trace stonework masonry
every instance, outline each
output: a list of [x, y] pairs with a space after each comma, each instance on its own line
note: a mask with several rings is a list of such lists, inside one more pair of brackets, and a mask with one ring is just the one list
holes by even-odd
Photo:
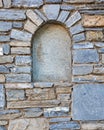
[[[104, 130], [104, 0], [0, 0], [0, 130]], [[71, 69], [70, 78], [70, 82], [66, 81], [52, 82], [48, 82], [44, 81], [40, 82], [33, 82], [33, 48], [33, 37], [35, 41], [35, 35], [38, 29], [39, 29], [45, 25], [49, 24], [59, 25], [65, 28], [67, 32], [71, 39], [70, 48], [70, 55], [71, 59], [70, 65]], [[64, 59], [62, 59], [64, 65]]]

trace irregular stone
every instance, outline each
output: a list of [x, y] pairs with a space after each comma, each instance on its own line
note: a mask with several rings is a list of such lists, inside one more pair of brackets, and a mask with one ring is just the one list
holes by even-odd
[[43, 101], [21, 101], [11, 102], [7, 102], [7, 108], [30, 108], [31, 107], [32, 108], [37, 107], [44, 108], [53, 107], [57, 107], [60, 103], [60, 101], [58, 100], [45, 100]]
[[61, 117], [63, 118], [52, 118], [48, 121], [51, 123], [60, 122], [68, 122], [72, 119], [68, 117], [69, 118], [65, 118]]
[[102, 42], [94, 42], [94, 44], [95, 46], [101, 48], [99, 47], [104, 47], [104, 43]]
[[0, 21], [0, 31], [7, 31], [11, 30], [12, 26], [12, 23], [10, 22], [6, 22], [2, 21], [4, 22]]
[[62, 10], [68, 10], [66, 11], [73, 10], [75, 9], [75, 6], [72, 5], [62, 4], [61, 7]]
[[0, 126], [4, 126], [8, 124], [8, 121], [0, 121]]
[[87, 42], [83, 43], [83, 42], [79, 43], [75, 43], [73, 46], [73, 49], [81, 49], [94, 48], [94, 47], [93, 43]]
[[104, 36], [103, 37], [103, 32], [101, 31], [87, 31], [86, 34], [86, 39], [89, 41], [96, 41], [103, 40]]
[[28, 32], [16, 30], [17, 29], [12, 29], [11, 34], [11, 38], [18, 40], [25, 41], [26, 42], [30, 42], [32, 38], [32, 34], [28, 33]]
[[0, 35], [0, 42], [6, 42], [10, 41], [10, 36], [8, 35]]
[[104, 65], [95, 65], [93, 71], [94, 74], [104, 74]]
[[30, 54], [31, 52], [29, 47], [12, 47], [11, 50], [11, 54]]
[[40, 108], [26, 108], [28, 109], [24, 109], [24, 117], [38, 117], [42, 115], [43, 114], [43, 110]]
[[57, 88], [56, 89], [56, 93], [59, 94], [67, 94], [71, 93], [71, 87], [59, 87]]
[[55, 99], [56, 98], [55, 91], [53, 88], [48, 89], [44, 89], [37, 88], [33, 89], [26, 90], [26, 96], [27, 96], [29, 100], [36, 100], [34, 101], [39, 100], [37, 101], [42, 100], [48, 100]]
[[84, 30], [83, 26], [81, 24], [77, 24], [77, 25], [71, 27], [70, 30], [70, 31], [72, 35], [83, 32]]
[[10, 71], [13, 73], [31, 73], [31, 67], [29, 66], [24, 67], [18, 66], [20, 67], [16, 66], [13, 66], [15, 67], [10, 68]]
[[77, 34], [73, 36], [73, 41], [76, 42], [80, 42], [85, 40], [85, 34], [83, 33], [79, 33], [81, 34]]
[[6, 82], [5, 81], [5, 76], [2, 74], [0, 74], [0, 83]]
[[45, 0], [46, 3], [61, 3], [63, 1], [61, 0]]
[[[80, 9], [80, 13], [85, 14], [87, 14], [91, 16], [94, 15], [98, 15], [96, 16], [100, 15], [103, 15], [104, 14], [104, 10], [99, 10], [101, 9], [97, 10], [93, 9], [89, 10], [91, 9], [86, 10], [82, 9], [81, 11]], [[100, 7], [102, 7], [99, 5], [95, 7], [99, 8], [98, 7], [98, 6]]]
[[43, 6], [43, 10], [48, 19], [55, 20], [56, 20], [59, 14], [60, 6], [61, 5], [50, 4], [52, 5], [45, 5]]
[[54, 107], [56, 108], [52, 108], [44, 109], [44, 116], [47, 117], [53, 117], [64, 116], [68, 116], [69, 114], [68, 115], [69, 111], [69, 107]]
[[99, 50], [98, 48], [98, 52], [102, 54], [103, 52], [104, 54], [104, 48], [100, 48]]
[[49, 88], [53, 87], [54, 84], [50, 82], [36, 82], [34, 83], [34, 87], [38, 88], [36, 87], [43, 88]]
[[11, 82], [9, 83], [14, 82], [12, 83], [17, 82], [31, 82], [31, 75], [29, 74], [9, 74], [5, 75], [6, 77], [6, 82]]
[[24, 10], [20, 10], [8, 9], [0, 9], [0, 20], [25, 20], [26, 18], [25, 11]]
[[17, 7], [38, 7], [39, 8], [42, 4], [43, 6], [43, 0], [13, 0], [12, 5], [12, 6]]
[[38, 27], [29, 20], [28, 19], [25, 25], [24, 24], [24, 29], [28, 31], [33, 34], [34, 34], [34, 33], [37, 29]]
[[69, 122], [62, 122], [54, 124], [51, 124], [50, 126], [50, 130], [58, 130], [69, 129], [80, 130], [80, 124], [76, 123], [78, 122], [71, 121]]
[[25, 98], [25, 94], [24, 90], [6, 90], [6, 95], [7, 101], [11, 101], [20, 100], [24, 100]]
[[104, 92], [103, 94], [104, 88], [104, 84], [79, 84], [81, 85], [77, 85], [74, 87], [73, 94], [73, 111], [72, 109], [73, 116], [72, 116], [74, 120], [103, 120], [104, 118], [104, 113], [103, 115], [104, 111], [102, 108], [104, 107]]
[[13, 27], [16, 28], [23, 28], [23, 22], [13, 22]]
[[83, 22], [83, 26], [86, 27], [100, 27], [104, 26], [104, 16], [98, 15], [84, 15]]
[[77, 3], [81, 4], [81, 3], [85, 4], [83, 3], [94, 3], [96, 1], [94, 0], [89, 0], [91, 1], [87, 0], [86, 1], [80, 0], [62, 0], [67, 3], [73, 3], [71, 4]]
[[2, 1], [0, 1], [0, 7], [4, 6], [3, 5]]
[[3, 54], [4, 54], [8, 55], [10, 52], [10, 45], [8, 44], [3, 44]]
[[104, 54], [102, 54], [102, 63], [104, 63]]
[[91, 65], [75, 65], [77, 66], [73, 66], [73, 75], [84, 75], [91, 74], [93, 71], [93, 66]]
[[[0, 109], [5, 107], [5, 92], [4, 87], [1, 83], [0, 85]], [[1, 80], [1, 76], [0, 78]]]
[[31, 56], [16, 56], [15, 59], [15, 64], [18, 65], [31, 65]]
[[57, 97], [57, 99], [61, 101], [61, 102], [68, 101], [71, 99], [71, 95], [69, 94], [58, 94]]
[[0, 48], [0, 55], [3, 55], [3, 49], [1, 45]]
[[35, 12], [31, 10], [27, 10], [26, 14], [28, 18], [38, 26], [40, 26], [43, 22], [43, 21]]
[[3, 0], [4, 8], [10, 8], [11, 6], [11, 0]]
[[20, 89], [18, 90], [23, 89], [28, 89], [33, 88], [33, 87], [32, 83], [15, 83], [17, 84], [13, 83], [6, 83], [5, 86], [6, 89]]
[[5, 66], [4, 65], [0, 65], [0, 73], [9, 73], [9, 69]]
[[0, 126], [0, 130], [5, 130], [7, 129], [3, 126]]
[[88, 49], [84, 50], [77, 50], [73, 51], [73, 59], [74, 63], [95, 63], [99, 62], [99, 56], [96, 50], [92, 49]]
[[62, 22], [63, 24], [65, 22], [68, 17], [70, 13], [69, 11], [61, 11], [57, 20], [58, 21]]
[[23, 45], [23, 47], [27, 46], [31, 46], [31, 42], [26, 42], [13, 40], [12, 42], [11, 40], [10, 44], [9, 42], [10, 46], [14, 46], [18, 47], [18, 46], [22, 47]]
[[76, 23], [81, 19], [81, 16], [79, 12], [75, 12], [73, 15], [68, 18], [68, 20], [64, 23], [69, 27], [70, 27]]
[[11, 63], [13, 62], [13, 58], [15, 57], [11, 56], [1, 56], [0, 59], [0, 64]]
[[22, 119], [11, 120], [9, 124], [8, 130], [13, 130], [15, 127], [15, 130], [27, 130], [28, 127], [28, 130], [49, 130], [49, 124], [47, 119], [43, 118], [39, 118], [33, 119], [35, 118], [25, 119], [26, 118]]

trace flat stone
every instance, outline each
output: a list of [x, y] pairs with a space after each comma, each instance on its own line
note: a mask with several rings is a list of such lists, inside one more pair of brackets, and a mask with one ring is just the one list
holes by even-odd
[[77, 50], [73, 51], [73, 55], [74, 53], [73, 58], [74, 63], [95, 63], [99, 62], [99, 56], [96, 50], [92, 49], [87, 49], [85, 50]]
[[15, 66], [11, 68], [10, 67], [10, 71], [13, 73], [31, 73], [31, 67], [29, 66], [24, 67], [22, 66]]
[[8, 9], [0, 9], [0, 20], [25, 20], [26, 18], [25, 11], [24, 10], [20, 10]]
[[9, 73], [9, 69], [5, 66], [4, 65], [0, 65], [0, 73]]
[[80, 42], [85, 40], [86, 38], [85, 39], [85, 34], [83, 33], [79, 33], [81, 34], [77, 34], [73, 36], [73, 41], [76, 42]]
[[0, 35], [0, 42], [6, 42], [10, 41], [10, 36], [8, 35]]
[[13, 27], [16, 28], [23, 28], [23, 22], [13, 22]]
[[10, 45], [8, 44], [3, 44], [3, 54], [8, 55], [10, 52]]
[[52, 108], [44, 109], [44, 116], [47, 117], [53, 117], [64, 116], [68, 116], [69, 114], [68, 115], [69, 111], [69, 107], [54, 107], [56, 108]]
[[4, 126], [8, 124], [8, 121], [0, 121], [0, 126]]
[[60, 117], [58, 118], [52, 118], [48, 121], [51, 123], [60, 122], [69, 122], [71, 119], [69, 117], [65, 118], [61, 117], [63, 118]]
[[36, 7], [39, 8], [42, 4], [43, 6], [43, 0], [13, 0], [12, 5], [12, 6], [17, 7]]
[[71, 87], [57, 87], [56, 89], [56, 93], [59, 94], [67, 94], [71, 93]]
[[24, 29], [28, 31], [33, 34], [34, 34], [34, 33], [37, 29], [38, 27], [29, 20], [28, 19], [25, 25], [24, 24]]
[[86, 1], [80, 0], [62, 0], [67, 3], [73, 3], [71, 4], [77, 3], [81, 4], [82, 3], [94, 3], [96, 1], [94, 0], [89, 0], [91, 1], [87, 0]]
[[46, 3], [61, 3], [63, 1], [61, 0], [45, 0]]
[[98, 53], [99, 53], [103, 54], [104, 52], [104, 48], [100, 48], [99, 50], [98, 48]]
[[1, 83], [0, 86], [0, 108], [4, 108], [5, 106], [5, 92], [4, 87]]
[[15, 130], [27, 130], [28, 127], [28, 130], [49, 130], [49, 124], [47, 119], [43, 118], [39, 118], [33, 119], [34, 118], [28, 119], [24, 119], [26, 118], [22, 119], [11, 120], [9, 124], [8, 130], [13, 130], [15, 127]]
[[104, 110], [102, 109], [104, 106], [104, 92], [103, 94], [104, 90], [104, 84], [79, 84], [81, 85], [77, 85], [74, 87], [73, 94], [73, 108], [72, 110], [73, 116], [72, 116], [74, 120], [104, 120]]
[[93, 66], [91, 65], [75, 65], [77, 66], [73, 66], [73, 75], [84, 75], [91, 74], [93, 71]]
[[31, 10], [27, 10], [26, 14], [29, 19], [38, 26], [40, 26], [43, 22], [43, 21], [35, 12]]
[[0, 130], [5, 130], [7, 129], [3, 126], [0, 126]]
[[31, 42], [25, 42], [16, 40], [12, 40], [9, 44], [14, 47], [18, 47], [18, 46], [23, 47], [27, 46], [25, 47], [29, 46], [30, 47], [31, 46]]
[[31, 56], [16, 56], [15, 60], [15, 64], [18, 65], [31, 65]]
[[24, 90], [6, 90], [6, 95], [7, 101], [11, 101], [20, 100], [24, 100], [25, 98], [25, 94]]
[[83, 43], [85, 42], [80, 42], [82, 43], [76, 43], [73, 45], [73, 49], [85, 49], [94, 48], [94, 47], [93, 43], [87, 42]]
[[73, 14], [74, 15], [69, 16], [68, 20], [64, 23], [69, 27], [70, 27], [76, 23], [81, 19], [81, 16], [79, 12], [78, 11]]
[[0, 31], [7, 31], [11, 30], [12, 26], [12, 23], [10, 22], [6, 22], [2, 21], [4, 22], [0, 21]]
[[103, 47], [104, 47], [104, 43], [102, 42], [94, 42], [94, 44], [95, 46], [100, 48]]
[[52, 5], [45, 5], [43, 6], [43, 10], [48, 19], [55, 20], [56, 20], [59, 14], [60, 6], [61, 5], [50, 4]]
[[61, 11], [57, 20], [58, 21], [62, 22], [63, 24], [65, 22], [68, 17], [70, 13], [69, 11]]
[[11, 54], [30, 54], [31, 52], [29, 47], [12, 47], [11, 50]]
[[10, 0], [3, 0], [4, 8], [10, 8], [11, 6], [12, 1]]
[[66, 10], [67, 11], [76, 9], [74, 8], [76, 7], [72, 5], [62, 4], [61, 7], [62, 10]]
[[102, 54], [102, 63], [104, 63], [104, 54]]
[[31, 75], [29, 74], [7, 74], [6, 77], [6, 82], [9, 82], [11, 83], [14, 82], [12, 83], [17, 82], [31, 82]]
[[58, 94], [57, 97], [57, 99], [61, 101], [61, 102], [68, 101], [71, 99], [71, 95], [69, 94]]
[[8, 63], [12, 63], [13, 61], [13, 56], [1, 56], [0, 58], [0, 62], [1, 64]]
[[5, 81], [5, 76], [2, 74], [0, 74], [0, 83], [6, 82]]
[[11, 114], [20, 113], [20, 111], [18, 110], [1, 110], [0, 113], [0, 117], [2, 115]]
[[12, 29], [11, 34], [11, 38], [18, 40], [24, 41], [27, 42], [25, 41], [30, 42], [32, 38], [32, 34], [29, 33], [24, 31], [20, 31], [15, 29]]
[[83, 22], [83, 26], [86, 27], [100, 27], [104, 26], [104, 16], [98, 15], [84, 15]]
[[49, 88], [53, 87], [54, 84], [50, 82], [36, 82], [34, 83], [34, 87], [38, 88], [36, 87], [41, 88]]
[[81, 24], [77, 24], [77, 25], [71, 27], [70, 30], [70, 31], [72, 35], [83, 32], [84, 30], [83, 26]]
[[102, 65], [95, 65], [93, 71], [94, 74], [104, 74], [104, 65], [100, 64]]

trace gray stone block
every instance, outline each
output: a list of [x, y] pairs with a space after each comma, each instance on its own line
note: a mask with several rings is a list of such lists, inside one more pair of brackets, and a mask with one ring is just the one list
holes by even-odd
[[13, 61], [13, 56], [8, 56], [10, 55], [6, 56], [1, 56], [0, 58], [0, 62], [1, 64], [8, 63], [12, 63]]
[[41, 7], [39, 6], [43, 5], [43, 0], [13, 0], [12, 5], [12, 6], [19, 7]]
[[16, 28], [22, 28], [23, 26], [23, 22], [13, 22], [13, 27]]
[[3, 0], [4, 8], [10, 8], [11, 6], [11, 2], [13, 1], [9, 0]]
[[6, 42], [10, 41], [10, 36], [8, 35], [0, 35], [0, 42]]
[[87, 42], [83, 43], [83, 42], [79, 43], [75, 43], [73, 46], [73, 49], [81, 49], [94, 48], [94, 47], [93, 43]]
[[72, 110], [73, 116], [72, 114], [73, 120], [83, 120], [81, 121], [88, 120], [104, 120], [104, 108], [103, 110], [104, 106], [104, 84], [79, 84], [81, 85], [77, 85], [74, 87], [73, 94], [73, 105]]
[[0, 108], [4, 108], [5, 104], [5, 92], [4, 87], [1, 83], [0, 86]]
[[5, 66], [4, 65], [0, 65], [0, 73], [9, 73], [9, 69]]
[[46, 3], [61, 3], [63, 1], [61, 0], [45, 0]]
[[79, 25], [72, 26], [70, 29], [71, 34], [73, 35], [84, 31], [84, 29], [81, 24], [77, 24]]
[[2, 115], [13, 114], [20, 113], [20, 111], [15, 109], [16, 110], [2, 110], [0, 111], [0, 115]]
[[83, 33], [79, 33], [81, 34], [77, 34], [73, 36], [73, 41], [76, 42], [80, 42], [85, 40], [85, 34]]
[[92, 49], [88, 49], [84, 50], [77, 50], [73, 51], [73, 59], [74, 63], [95, 63], [99, 62], [99, 56], [96, 50]]
[[9, 9], [11, 10], [7, 9], [0, 9], [0, 20], [22, 20], [26, 19], [25, 11], [23, 10], [15, 10], [11, 9], [13, 10]]
[[36, 82], [35, 84], [34, 82], [34, 87], [45, 88], [49, 88], [53, 87], [54, 84], [50, 82]]
[[12, 26], [12, 22], [6, 22], [2, 21], [4, 22], [0, 21], [0, 31], [7, 31], [11, 30]]
[[0, 130], [5, 130], [7, 129], [3, 126], [0, 126]]
[[23, 67], [25, 66], [13, 66], [15, 67], [11, 67], [10, 70], [12, 73], [30, 73], [31, 71], [31, 67], [29, 66]]
[[95, 42], [95, 44], [94, 42], [95, 46], [101, 48], [99, 47], [104, 47], [104, 43], [102, 42]]
[[18, 65], [31, 65], [31, 56], [16, 56], [15, 60], [15, 64]]
[[10, 53], [10, 45], [8, 44], [3, 44], [3, 54], [7, 54], [6, 55]]
[[48, 121], [52, 123], [59, 122], [69, 122], [71, 120], [68, 116], [67, 118], [52, 118]]
[[71, 5], [62, 4], [61, 7], [62, 10], [65, 10], [69, 11], [70, 10], [74, 10], [75, 8], [75, 6]]

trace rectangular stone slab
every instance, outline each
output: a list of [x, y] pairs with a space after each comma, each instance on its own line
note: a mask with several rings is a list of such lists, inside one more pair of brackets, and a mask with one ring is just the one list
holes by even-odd
[[80, 84], [75, 86], [74, 85], [73, 94], [73, 99], [72, 112], [72, 116], [74, 120], [83, 120], [81, 121], [87, 120], [85, 121], [90, 120], [103, 120], [104, 118], [104, 84]]

